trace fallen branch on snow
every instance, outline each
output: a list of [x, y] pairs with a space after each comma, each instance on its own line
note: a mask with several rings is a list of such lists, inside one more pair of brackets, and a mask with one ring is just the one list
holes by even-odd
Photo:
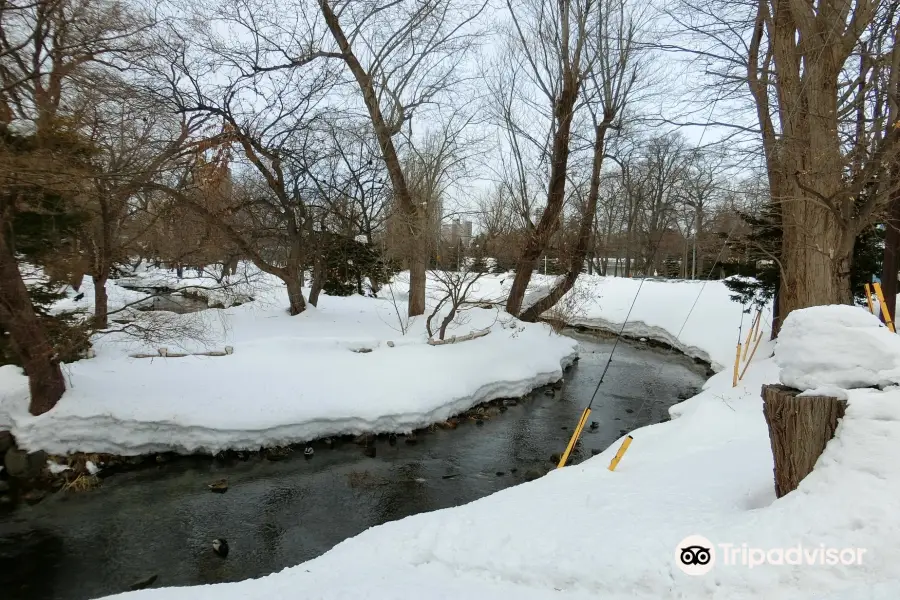
[[229, 346], [226, 346], [224, 351], [214, 351], [190, 353], [170, 353], [167, 348], [161, 348], [158, 350], [158, 354], [134, 354], [128, 355], [132, 358], [154, 358], [159, 357], [174, 358], [190, 356], [226, 356], [233, 353], [233, 347]]
[[430, 345], [435, 346], [449, 344], [466, 341], [486, 336], [491, 332], [491, 329], [484, 329], [486, 330], [475, 331], [462, 336], [456, 336], [443, 340], [437, 340], [429, 339], [427, 343]]

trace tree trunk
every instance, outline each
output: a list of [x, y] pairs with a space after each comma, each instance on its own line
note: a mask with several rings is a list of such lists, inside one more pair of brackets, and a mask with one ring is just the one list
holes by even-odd
[[286, 285], [289, 299], [289, 311], [292, 316], [300, 314], [305, 310], [306, 306], [302, 291], [302, 274], [300, 277], [287, 275], [283, 277]]
[[[428, 257], [426, 253], [426, 246], [421, 240], [417, 240], [421, 243], [410, 245], [419, 249], [411, 253], [409, 266], [410, 270], [410, 283], [408, 305], [408, 315], [411, 317], [425, 314], [426, 294], [427, 268]], [[414, 286], [414, 282], [419, 282], [415, 285]]]
[[94, 298], [95, 302], [94, 315], [94, 327], [98, 329], [106, 329], [108, 326], [108, 296], [106, 286], [108, 278], [105, 273], [101, 275], [93, 275], [92, 279], [94, 287]]
[[324, 267], [324, 257], [317, 255], [314, 261], [312, 272], [312, 278], [309, 298], [309, 302], [312, 306], [317, 307], [319, 296], [324, 286], [326, 275], [326, 271]]
[[426, 274], [428, 257], [417, 254], [428, 250], [424, 239], [429, 229], [422, 212], [417, 209], [410, 192], [403, 169], [392, 138], [393, 134], [382, 112], [378, 94], [370, 73], [366, 71], [356, 56], [344, 32], [337, 16], [327, 0], [319, 0], [319, 4], [324, 20], [341, 52], [341, 57], [347, 65], [356, 80], [362, 94], [393, 188], [393, 193], [399, 208], [408, 221], [413, 242], [409, 244], [410, 274], [408, 308], [408, 317], [423, 315], [425, 311]]
[[853, 248], [852, 241], [849, 245], [842, 242], [842, 233], [830, 212], [813, 200], [804, 198], [785, 201], [782, 211], [783, 234], [782, 243], [782, 261], [784, 272], [781, 286], [783, 318], [795, 310], [819, 305], [840, 304], [852, 304], [850, 285], [850, 270]]
[[763, 411], [768, 426], [774, 463], [774, 473], [776, 497], [780, 498], [796, 489], [801, 481], [811, 472], [826, 446], [827, 442], [833, 438], [838, 422], [844, 416], [847, 401], [831, 397], [809, 396], [798, 396], [798, 391], [779, 385], [763, 385], [762, 392], [764, 402]]
[[569, 144], [574, 105], [577, 98], [579, 85], [576, 74], [569, 72], [563, 75], [563, 87], [554, 109], [557, 124], [557, 128], [554, 134], [551, 158], [551, 167], [546, 206], [537, 227], [529, 233], [517, 265], [514, 279], [506, 305], [506, 311], [513, 315], [518, 315], [537, 260], [546, 249], [550, 239], [557, 229], [564, 203], [567, 168], [570, 151]]
[[885, 224], [885, 233], [882, 276], [881, 285], [885, 300], [885, 304], [889, 314], [895, 316], [896, 300], [898, 289], [898, 270], [900, 270], [900, 223], [900, 169], [895, 169], [896, 172], [892, 183], [897, 186], [892, 193], [892, 197], [890, 202], [888, 218]]
[[772, 328], [770, 338], [772, 340], [776, 339], [780, 331], [781, 323], [781, 316], [782, 312], [781, 305], [780, 278], [779, 281], [776, 285], [773, 301], [773, 309]]
[[552, 288], [548, 294], [540, 299], [521, 314], [520, 319], [526, 322], [534, 322], [545, 312], [557, 304], [561, 298], [573, 288], [576, 281], [581, 272], [587, 253], [592, 234], [599, 194], [600, 179], [604, 152], [605, 136], [608, 125], [612, 120], [611, 116], [595, 128], [595, 139], [592, 170], [588, 197], [580, 223], [577, 241], [571, 255], [568, 270], [563, 278]]
[[65, 382], [56, 353], [34, 309], [27, 289], [20, 275], [13, 251], [6, 237], [6, 225], [0, 217], [0, 321], [9, 334], [11, 346], [21, 362], [29, 381], [30, 400], [29, 411], [34, 416], [45, 413], [53, 408], [65, 392]]

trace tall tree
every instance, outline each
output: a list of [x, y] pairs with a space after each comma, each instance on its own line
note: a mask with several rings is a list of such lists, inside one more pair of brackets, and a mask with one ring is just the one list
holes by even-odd
[[535, 321], [571, 290], [584, 267], [594, 231], [604, 159], [607, 152], [607, 133], [616, 126], [630, 98], [633, 87], [638, 78], [638, 45], [639, 15], [629, 10], [624, 0], [604, 0], [585, 16], [587, 42], [591, 59], [583, 68], [587, 74], [585, 105], [589, 111], [593, 136], [589, 188], [578, 219], [579, 223], [574, 246], [568, 252], [568, 266], [566, 272], [546, 294], [521, 313], [521, 320]]
[[48, 199], [55, 205], [49, 213], [66, 212], [65, 204], [74, 201], [83, 190], [85, 178], [84, 161], [89, 148], [83, 143], [80, 118], [82, 106], [71, 102], [75, 90], [90, 86], [92, 78], [111, 69], [126, 67], [130, 54], [140, 54], [140, 35], [151, 23], [124, 4], [102, 0], [11, 0], [0, 4], [0, 124], [2, 152], [0, 190], [0, 319], [7, 330], [29, 378], [31, 414], [40, 414], [53, 408], [66, 388], [57, 355], [32, 306], [27, 289], [19, 273], [12, 234], [17, 214], [28, 212], [46, 215]]
[[408, 237], [408, 264], [410, 272], [408, 316], [424, 315], [429, 233], [429, 215], [427, 199], [417, 198], [404, 170], [396, 139], [416, 113], [437, 102], [458, 82], [460, 64], [478, 38], [476, 20], [488, 3], [465, 0], [420, 0], [416, 2], [371, 3], [359, 0], [318, 0], [321, 13], [337, 48], [335, 55], [346, 64], [357, 86], [369, 117], [391, 182], [394, 201]]
[[[879, 70], [869, 67], [865, 58], [873, 49], [866, 39], [876, 34], [880, 2], [873, 0], [859, 0], [853, 3], [830, 0], [764, 0], [757, 5], [749, 46], [748, 81], [756, 106], [772, 197], [780, 205], [783, 233], [780, 301], [782, 318], [795, 309], [822, 304], [852, 302], [850, 278], [855, 241], [891, 195], [885, 184], [888, 166], [895, 160], [900, 142], [900, 128], [877, 111], [860, 120], [856, 115], [867, 112]], [[894, 39], [879, 62], [892, 63], [899, 50]], [[859, 132], [848, 140], [845, 134], [848, 128]]]
[[[506, 305], [507, 312], [518, 316], [522, 311], [524, 297], [537, 261], [558, 229], [566, 197], [566, 184], [576, 106], [591, 65], [591, 19], [599, 4], [599, 0], [528, 0], [521, 2], [506, 1], [511, 23], [510, 65], [502, 67], [507, 71], [497, 83], [499, 112], [514, 152], [516, 168], [520, 189], [529, 175], [524, 167], [522, 145], [533, 146], [532, 151], [539, 154], [539, 164], [549, 171], [546, 187], [546, 200], [536, 225], [532, 223], [530, 214], [524, 214], [528, 229]], [[528, 123], [521, 122], [521, 104], [535, 105], [531, 99], [536, 93], [548, 106], [538, 114], [550, 122], [545, 132], [533, 136]], [[530, 199], [527, 194], [520, 194], [524, 203]]]

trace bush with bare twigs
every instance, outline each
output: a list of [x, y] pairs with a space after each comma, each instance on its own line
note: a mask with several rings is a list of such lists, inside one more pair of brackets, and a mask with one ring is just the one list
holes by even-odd
[[[434, 296], [437, 301], [426, 321], [426, 329], [430, 340], [434, 340], [437, 333], [437, 340], [444, 341], [449, 324], [464, 325], [468, 320], [465, 313], [477, 304], [469, 299], [471, 295], [477, 289], [477, 282], [484, 276], [483, 272], [465, 269], [457, 271], [434, 270], [430, 271], [430, 277], [437, 285], [437, 290]], [[432, 322], [439, 314], [444, 314], [437, 331], [433, 330]]]

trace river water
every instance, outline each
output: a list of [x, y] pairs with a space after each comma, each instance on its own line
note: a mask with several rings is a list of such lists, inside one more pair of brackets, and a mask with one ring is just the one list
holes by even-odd
[[[537, 470], [552, 469], [551, 454], [561, 452], [596, 385], [612, 345], [612, 341], [573, 333], [581, 346], [581, 360], [566, 373], [564, 387], [551, 396], [542, 388], [481, 426], [465, 421], [456, 430], [440, 430], [420, 436], [416, 445], [377, 440], [375, 459], [364, 456], [361, 447], [347, 440], [328, 450], [323, 444], [309, 461], [299, 451], [277, 463], [261, 458], [224, 465], [205, 458], [184, 458], [151, 469], [111, 476], [95, 491], [54, 495], [35, 506], [25, 506], [0, 518], [0, 595], [5, 600], [86, 600], [124, 591], [137, 581], [157, 574], [154, 587], [214, 583], [262, 576], [320, 555], [338, 543], [370, 527], [418, 513], [464, 504], [524, 481]], [[624, 431], [666, 419], [668, 407], [696, 391], [704, 381], [706, 368], [679, 354], [638, 343], [621, 342], [594, 405], [591, 420], [599, 422], [598, 430], [583, 434], [584, 459], [615, 442]], [[228, 540], [231, 554], [224, 560], [213, 554], [210, 542], [218, 536]], [[226, 494], [211, 494], [206, 485], [226, 477], [230, 487]]]

